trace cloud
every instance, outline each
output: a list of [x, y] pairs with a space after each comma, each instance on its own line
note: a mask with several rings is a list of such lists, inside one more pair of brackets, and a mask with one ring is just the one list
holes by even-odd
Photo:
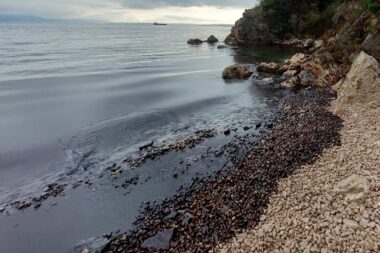
[[47, 18], [87, 19], [95, 19], [110, 22], [152, 22], [156, 21], [172, 23], [197, 23], [204, 24], [208, 23], [223, 24], [231, 24], [240, 17], [245, 7], [249, 8], [255, 4], [255, 0], [187, 0], [63, 0], [0, 0], [0, 14], [21, 14], [34, 15]]
[[248, 7], [254, 4], [254, 0], [195, 0], [122, 0], [123, 5], [127, 7], [139, 9], [155, 9], [155, 8], [172, 6], [181, 7], [205, 6], [226, 7]]

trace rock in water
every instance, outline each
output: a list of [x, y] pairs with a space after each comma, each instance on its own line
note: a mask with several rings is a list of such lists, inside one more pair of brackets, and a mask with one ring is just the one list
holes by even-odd
[[102, 237], [98, 237], [100, 238], [93, 238], [83, 241], [82, 241], [74, 248], [74, 252], [77, 253], [89, 252], [92, 253], [102, 253], [110, 241], [109, 239]]
[[253, 73], [250, 67], [245, 65], [238, 64], [227, 67], [222, 73], [223, 79], [229, 80], [234, 79], [248, 79]]
[[170, 241], [173, 235], [174, 231], [174, 229], [170, 229], [160, 232], [154, 236], [145, 240], [143, 244], [142, 243], [142, 247], [147, 249], [159, 251], [160, 250], [168, 250], [170, 246]]
[[203, 43], [203, 41], [197, 38], [193, 39], [194, 38], [190, 39], [187, 41], [187, 44], [194, 45], [199, 45]]
[[207, 42], [211, 44], [217, 43], [219, 40], [213, 35], [212, 35], [208, 37]]
[[219, 45], [218, 44], [217, 49], [223, 49], [227, 47], [224, 45]]
[[361, 198], [364, 194], [366, 192], [369, 190], [369, 183], [366, 177], [354, 174], [338, 183], [335, 188], [335, 191], [345, 195], [346, 200], [356, 200]]
[[378, 62], [374, 57], [370, 56], [364, 52], [361, 52], [356, 58], [349, 72], [346, 76], [346, 78], [344, 78], [335, 85], [334, 88], [338, 93], [338, 100], [340, 103], [349, 104], [359, 103], [366, 104], [376, 101], [378, 101], [380, 92], [380, 66]]

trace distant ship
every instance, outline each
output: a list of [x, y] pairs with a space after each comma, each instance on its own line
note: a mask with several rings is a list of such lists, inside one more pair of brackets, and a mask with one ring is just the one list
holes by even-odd
[[168, 24], [163, 23], [159, 23], [155, 22], [154, 25], [158, 25], [165, 26]]

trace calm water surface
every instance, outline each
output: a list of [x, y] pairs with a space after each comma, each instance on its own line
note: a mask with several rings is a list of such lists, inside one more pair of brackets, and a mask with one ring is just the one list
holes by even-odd
[[[234, 124], [248, 124], [270, 113], [275, 95], [281, 91], [262, 88], [255, 79], [236, 83], [225, 83], [221, 78], [222, 68], [237, 62], [255, 63], [256, 58], [274, 54], [264, 49], [236, 51], [230, 48], [218, 50], [215, 45], [188, 46], [185, 41], [192, 36], [205, 39], [212, 33], [222, 41], [231, 29], [227, 26], [204, 26], [176, 25], [162, 26], [121, 24], [109, 25], [17, 24], [0, 24], [0, 149], [0, 206], [11, 201], [35, 195], [52, 182], [73, 182], [81, 179], [83, 166], [89, 167], [96, 175], [108, 163], [122, 160], [144, 143], [151, 141], [159, 142], [177, 139], [190, 134], [197, 130], [214, 128], [220, 131]], [[130, 226], [142, 201], [150, 201], [173, 194], [183, 182], [165, 178], [166, 173], [164, 169], [160, 174], [149, 175], [154, 180], [127, 194], [116, 190], [111, 186], [78, 189], [59, 199], [57, 207], [46, 204], [37, 210], [30, 209], [7, 216], [0, 214], [0, 252], [66, 252], [80, 240]], [[155, 165], [159, 170], [172, 167], [169, 161], [165, 166]]]

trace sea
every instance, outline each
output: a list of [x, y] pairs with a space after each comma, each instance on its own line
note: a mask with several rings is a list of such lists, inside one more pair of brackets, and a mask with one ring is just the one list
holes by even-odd
[[[0, 252], [12, 253], [35, 252], [70, 252], [79, 241], [121, 229], [130, 229], [143, 203], [174, 195], [179, 187], [189, 183], [194, 175], [201, 176], [209, 173], [210, 168], [197, 169], [175, 179], [170, 175], [180, 168], [173, 164], [180, 154], [174, 154], [166, 163], [150, 163], [142, 169], [138, 186], [127, 191], [115, 188], [111, 179], [100, 179], [109, 164], [119, 163], [138, 151], [142, 145], [152, 142], [158, 144], [174, 142], [201, 130], [212, 129], [223, 136], [223, 132], [230, 127], [240, 128], [251, 125], [270, 115], [277, 102], [285, 94], [282, 90], [268, 85], [254, 73], [254, 77], [245, 81], [227, 82], [221, 78], [223, 68], [236, 63], [251, 64], [253, 71], [255, 65], [262, 60], [280, 60], [289, 56], [292, 52], [262, 48], [217, 48], [232, 29], [230, 25], [179, 25], [155, 26], [151, 24], [86, 24], [34, 23], [0, 23], [0, 208], [14, 201], [32, 198], [54, 183], [71, 185], [91, 179], [91, 185], [66, 191], [65, 195], [48, 201], [40, 207], [0, 214]], [[216, 44], [189, 45], [185, 42], [190, 38], [206, 39], [211, 33], [221, 41]], [[196, 160], [194, 152], [180, 158]], [[223, 145], [226, 141], [222, 138], [210, 145]], [[197, 150], [197, 155], [207, 148], [207, 144]], [[221, 164], [212, 163], [216, 168]], [[124, 169], [128, 175], [127, 165]]]

